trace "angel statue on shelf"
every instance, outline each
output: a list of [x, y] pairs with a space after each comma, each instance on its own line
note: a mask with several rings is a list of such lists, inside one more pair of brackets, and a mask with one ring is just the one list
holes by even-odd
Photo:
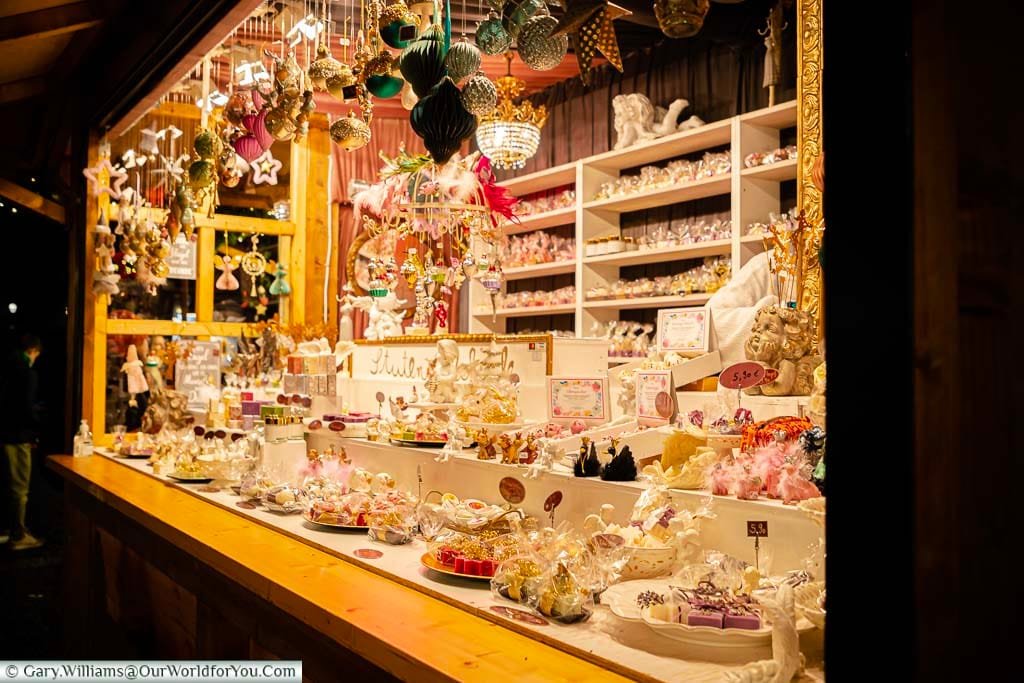
[[407, 312], [403, 308], [407, 302], [405, 299], [398, 299], [393, 292], [389, 292], [386, 297], [354, 297], [352, 302], [355, 307], [368, 313], [368, 323], [364, 331], [364, 337], [369, 340], [380, 340], [387, 337], [403, 335], [403, 328], [401, 322]]

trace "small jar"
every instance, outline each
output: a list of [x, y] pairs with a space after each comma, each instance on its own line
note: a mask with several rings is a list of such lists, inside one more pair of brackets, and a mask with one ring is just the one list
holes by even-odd
[[606, 253], [617, 253], [623, 251], [623, 244], [621, 236], [616, 235], [607, 237], [606, 247], [607, 251]]
[[638, 247], [635, 240], [632, 236], [626, 236], [622, 238], [622, 245], [623, 251], [635, 251]]

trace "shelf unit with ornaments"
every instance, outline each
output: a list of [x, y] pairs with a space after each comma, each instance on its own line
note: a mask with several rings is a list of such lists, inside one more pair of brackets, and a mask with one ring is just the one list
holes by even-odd
[[[783, 131], [797, 127], [797, 102], [789, 101], [618, 150], [614, 150], [534, 173], [514, 177], [500, 183], [518, 197], [573, 184], [576, 191], [575, 206], [529, 216], [504, 226], [506, 236], [574, 224], [576, 243], [576, 261], [541, 264], [506, 269], [504, 280], [529, 285], [524, 280], [573, 273], [577, 304], [499, 310], [497, 317], [491, 314], [489, 296], [475, 279], [469, 289], [470, 331], [506, 333], [508, 319], [571, 314], [577, 337], [586, 336], [594, 326], [619, 319], [622, 311], [704, 305], [711, 295], [704, 293], [687, 295], [586, 301], [587, 288], [616, 281], [624, 268], [727, 255], [731, 256], [734, 272], [765, 248], [761, 235], [744, 235], [748, 224], [767, 221], [770, 213], [783, 210], [781, 185], [796, 178], [798, 161], [789, 160], [747, 169], [742, 162], [748, 154], [779, 148]], [[729, 238], [662, 248], [642, 249], [584, 257], [584, 243], [589, 239], [621, 234], [623, 214], [727, 195], [733, 234]], [[729, 148], [732, 172], [645, 193], [595, 200], [600, 185], [621, 175], [636, 173], [641, 166], [666, 162], [684, 155], [695, 155], [724, 146]], [[533, 289], [546, 289], [544, 280]], [[536, 321], [547, 324], [549, 317]]]

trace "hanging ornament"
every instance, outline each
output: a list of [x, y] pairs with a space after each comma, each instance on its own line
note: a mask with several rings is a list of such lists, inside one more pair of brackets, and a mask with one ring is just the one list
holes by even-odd
[[402, 53], [399, 64], [399, 68], [405, 80], [409, 82], [417, 96], [423, 98], [445, 75], [445, 60], [444, 33], [440, 26], [435, 24], [429, 28], [415, 41], [406, 48]]
[[495, 84], [481, 72], [477, 72], [463, 87], [460, 97], [462, 104], [468, 112], [477, 116], [482, 116], [490, 113], [496, 107], [498, 94]]
[[94, 196], [99, 196], [105, 193], [114, 199], [120, 199], [122, 192], [122, 185], [128, 178], [128, 174], [113, 167], [108, 156], [104, 156], [96, 166], [83, 169], [83, 174], [88, 181]]
[[316, 90], [327, 91], [327, 80], [332, 77], [338, 75], [341, 71], [343, 64], [332, 56], [329, 49], [325, 43], [321, 43], [317, 49], [316, 59], [311, 62], [307, 70], [307, 74], [311, 84]]
[[478, 24], [475, 36], [476, 44], [484, 54], [495, 56], [505, 52], [512, 46], [512, 37], [506, 29], [500, 18], [495, 12], [491, 12], [486, 19]]
[[496, 320], [496, 298], [501, 289], [502, 283], [502, 274], [492, 263], [485, 272], [480, 276], [479, 280], [489, 295], [492, 303], [492, 322]]
[[550, 37], [568, 35], [576, 56], [582, 81], [588, 83], [591, 70], [591, 62], [596, 52], [601, 52], [614, 67], [621, 72], [623, 66], [613, 23], [614, 19], [633, 14], [628, 10], [605, 0], [566, 0], [566, 12], [551, 33]]
[[561, 63], [567, 53], [568, 47], [568, 38], [564, 35], [552, 37], [551, 33], [559, 21], [549, 15], [531, 17], [523, 26], [518, 36], [517, 42], [519, 55], [525, 64], [532, 69], [542, 71], [553, 69]]
[[240, 285], [238, 280], [233, 274], [235, 267], [230, 256], [226, 255], [221, 257], [222, 265], [216, 266], [222, 273], [215, 282], [215, 289], [222, 291], [234, 291], [239, 289]]
[[549, 14], [544, 0], [507, 0], [501, 11], [504, 27], [513, 40], [517, 39], [521, 29], [529, 19], [539, 14]]
[[451, 80], [446, 77], [413, 107], [410, 118], [412, 129], [424, 140], [424, 145], [436, 163], [444, 165], [459, 149], [463, 141], [472, 136], [476, 129], [477, 118], [467, 111], [460, 101], [461, 93]]
[[160, 154], [158, 140], [165, 139], [167, 132], [166, 128], [155, 132], [152, 128], [146, 128], [141, 131], [142, 138], [139, 144], [139, 149], [144, 153], [154, 158]]
[[211, 131], [204, 129], [199, 132], [194, 140], [193, 148], [197, 156], [201, 159], [213, 159], [217, 157], [221, 151], [222, 145], [220, 138]]
[[467, 252], [463, 258], [461, 264], [462, 269], [466, 276], [471, 278], [477, 273], [477, 263], [471, 252]]
[[274, 158], [272, 151], [268, 148], [262, 155], [253, 161], [252, 166], [254, 184], [263, 184], [276, 185], [278, 182], [277, 174], [281, 169], [283, 165], [281, 161]]
[[445, 59], [448, 76], [457, 84], [480, 69], [481, 61], [481, 55], [478, 48], [465, 40], [461, 40], [450, 47]]
[[277, 263], [275, 271], [275, 277], [268, 290], [271, 296], [288, 296], [291, 292], [291, 287], [287, 280], [287, 269], [282, 263]]
[[418, 261], [416, 248], [409, 248], [406, 259], [400, 266], [399, 273], [405, 280], [407, 284], [411, 287], [415, 285], [419, 276], [419, 271], [417, 267]]
[[252, 162], [263, 154], [264, 149], [254, 135], [248, 134], [237, 138], [232, 142], [232, 146], [239, 156], [247, 162]]
[[440, 330], [445, 330], [447, 327], [448, 313], [446, 304], [443, 299], [436, 300], [434, 314], [436, 322], [436, 327]]
[[379, 33], [382, 39], [388, 46], [398, 49], [404, 49], [416, 38], [418, 17], [400, 0], [387, 6], [381, 13]]
[[404, 80], [393, 75], [395, 66], [391, 53], [382, 50], [378, 55], [369, 60], [363, 68], [363, 74], [367, 90], [375, 96], [384, 99], [392, 97], [398, 94], [404, 85]]
[[341, 63], [341, 67], [337, 74], [327, 78], [325, 83], [327, 91], [334, 97], [341, 101], [347, 101], [355, 98], [356, 94], [355, 88], [357, 80], [348, 64]]
[[654, 0], [654, 11], [659, 27], [665, 35], [671, 38], [685, 38], [694, 36], [700, 31], [710, 7], [710, 0]]
[[356, 116], [354, 111], [350, 111], [348, 116], [342, 117], [333, 122], [330, 127], [330, 134], [333, 141], [347, 151], [353, 151], [364, 147], [369, 141], [371, 137], [371, 132], [369, 127], [363, 120]]
[[418, 98], [412, 89], [410, 83], [406, 82], [405, 83], [402, 90], [401, 103], [404, 109], [408, 110], [412, 110], [418, 100]]
[[257, 297], [257, 278], [264, 274], [267, 266], [267, 259], [258, 251], [259, 235], [253, 235], [251, 239], [251, 250], [242, 256], [240, 266], [243, 272], [251, 278], [251, 284], [250, 297]]

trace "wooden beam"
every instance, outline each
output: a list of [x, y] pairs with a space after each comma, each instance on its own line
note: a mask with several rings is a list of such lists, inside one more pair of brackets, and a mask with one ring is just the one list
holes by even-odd
[[38, 96], [44, 93], [46, 89], [46, 81], [41, 77], [33, 77], [26, 79], [0, 84], [0, 105], [23, 100]]
[[30, 190], [8, 180], [0, 178], [0, 195], [24, 207], [61, 224], [65, 223], [65, 212], [64, 207]]
[[78, 2], [19, 14], [0, 19], [0, 44], [11, 41], [30, 39], [36, 40], [74, 32], [94, 27], [101, 23], [89, 6], [89, 2]]

